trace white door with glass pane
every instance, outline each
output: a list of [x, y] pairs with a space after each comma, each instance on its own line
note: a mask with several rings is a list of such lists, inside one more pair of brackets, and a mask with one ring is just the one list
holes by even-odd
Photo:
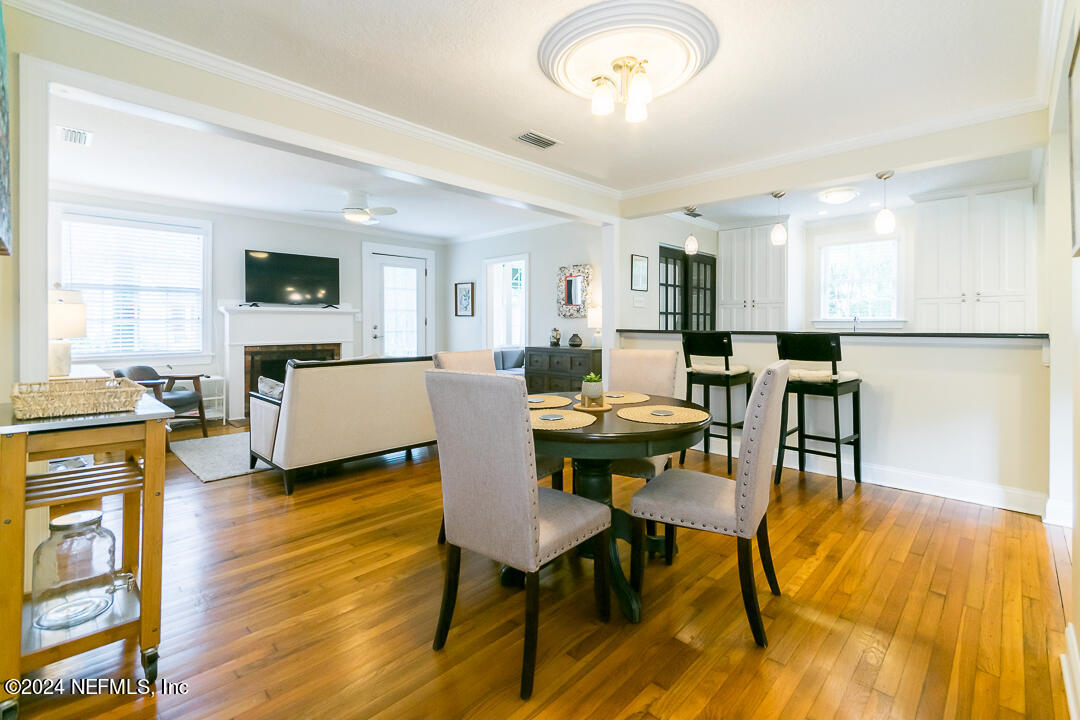
[[494, 348], [511, 346], [522, 347], [527, 344], [528, 330], [528, 259], [526, 255], [485, 260], [485, 346]]
[[388, 357], [411, 357], [425, 355], [428, 351], [426, 344], [426, 274], [426, 259], [373, 253], [370, 264], [374, 267], [365, 268], [365, 282], [372, 284], [365, 292], [365, 353]]

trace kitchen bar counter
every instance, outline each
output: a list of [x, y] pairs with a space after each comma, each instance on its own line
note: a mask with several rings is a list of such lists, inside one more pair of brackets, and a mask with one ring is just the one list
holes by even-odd
[[[822, 329], [807, 332], [836, 333], [845, 337], [903, 338], [922, 339], [955, 339], [1026, 340], [1049, 341], [1049, 333], [932, 333], [875, 331], [871, 330], [854, 332]], [[616, 332], [620, 334], [634, 333], [639, 334], [678, 334], [683, 331], [674, 330], [639, 329], [617, 328]], [[775, 336], [778, 331], [732, 331], [732, 336]]]

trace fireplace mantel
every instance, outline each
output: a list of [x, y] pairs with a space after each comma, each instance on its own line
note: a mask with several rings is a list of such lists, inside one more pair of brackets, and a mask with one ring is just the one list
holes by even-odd
[[218, 309], [224, 316], [225, 375], [227, 384], [227, 410], [229, 419], [244, 419], [245, 413], [244, 348], [251, 346], [284, 345], [340, 344], [342, 358], [353, 357], [356, 327], [360, 314], [350, 307], [332, 308], [286, 306], [271, 306], [252, 307], [235, 304], [222, 304]]

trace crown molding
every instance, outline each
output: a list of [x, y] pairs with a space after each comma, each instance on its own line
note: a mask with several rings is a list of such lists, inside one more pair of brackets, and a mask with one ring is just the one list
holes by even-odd
[[1037, 56], [1035, 97], [1039, 98], [1049, 104], [1050, 90], [1055, 72], [1054, 63], [1057, 53], [1057, 48], [1064, 15], [1065, 0], [1042, 0], [1042, 11]]
[[1036, 97], [1030, 97], [935, 121], [925, 122], [865, 135], [815, 147], [772, 156], [627, 190], [622, 193], [623, 200], [682, 188], [735, 176], [807, 161], [831, 155], [910, 139], [922, 136], [1042, 110], [1047, 107], [1047, 102]]
[[425, 243], [431, 245], [442, 245], [448, 242], [446, 238], [387, 230], [354, 224], [345, 225], [312, 217], [308, 214], [277, 212], [140, 193], [111, 188], [97, 187], [52, 180], [49, 184], [49, 201], [69, 202], [65, 195], [76, 196], [76, 200], [83, 203], [94, 200], [113, 203], [136, 203], [188, 210], [211, 214], [224, 215], [319, 228], [360, 235], [366, 238]]
[[616, 189], [474, 143], [388, 114], [174, 40], [59, 0], [6, 0], [6, 5], [56, 23], [199, 69], [247, 85], [277, 94], [418, 140], [541, 177], [605, 197], [618, 199], [622, 194]]
[[913, 193], [908, 196], [911, 201], [915, 203], [980, 195], [1023, 189], [1034, 189], [1035, 181], [1030, 178], [1024, 179], [979, 185], [967, 186], [917, 193]]

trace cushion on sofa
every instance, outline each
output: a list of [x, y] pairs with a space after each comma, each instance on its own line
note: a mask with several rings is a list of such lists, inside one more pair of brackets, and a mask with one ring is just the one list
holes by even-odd
[[280, 400], [282, 399], [284, 388], [284, 383], [264, 376], [259, 376], [257, 383], [258, 393]]
[[524, 349], [512, 347], [493, 350], [496, 369], [502, 371], [506, 371], [524, 367]]

